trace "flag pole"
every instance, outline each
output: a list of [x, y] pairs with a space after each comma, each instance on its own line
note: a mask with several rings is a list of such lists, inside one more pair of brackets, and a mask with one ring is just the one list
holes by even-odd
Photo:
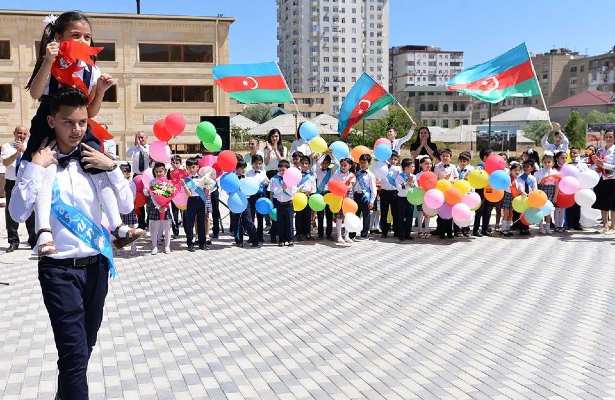
[[528, 49], [527, 50], [527, 46], [525, 46], [525, 48], [529, 58], [531, 67], [538, 86], [541, 99], [544, 109], [547, 114], [547, 116], [552, 130], [553, 126], [550, 116], [549, 110], [548, 110], [542, 89], [535, 70], [531, 56]]
[[395, 100], [395, 101], [398, 106], [399, 106], [409, 119], [414, 126], [416, 124], [414, 120], [406, 109], [397, 99], [396, 97]]

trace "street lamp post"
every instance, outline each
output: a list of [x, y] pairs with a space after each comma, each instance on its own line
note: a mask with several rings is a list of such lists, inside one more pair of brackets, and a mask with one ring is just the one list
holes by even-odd
[[137, 14], [140, 14], [141, 13], [140, 0], [136, 0]]

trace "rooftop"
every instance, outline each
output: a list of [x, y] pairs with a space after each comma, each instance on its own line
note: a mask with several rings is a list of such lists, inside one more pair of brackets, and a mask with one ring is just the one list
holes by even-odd
[[[217, 16], [201, 16], [179, 15], [146, 14], [122, 13], [100, 13], [88, 12], [86, 16], [96, 18], [121, 19], [162, 20], [200, 21], [216, 21], [230, 23], [232, 23], [236, 20], [232, 17], [226, 17], [221, 15]], [[39, 16], [43, 17], [49, 15], [50, 13], [58, 15], [64, 11], [50, 10], [45, 11], [39, 10], [10, 10], [0, 9], [0, 15], [15, 16]]]
[[612, 92], [605, 92], [594, 90], [587, 90], [551, 105], [551, 108], [558, 107], [577, 107], [590, 106], [611, 105], [615, 105], [615, 94]]

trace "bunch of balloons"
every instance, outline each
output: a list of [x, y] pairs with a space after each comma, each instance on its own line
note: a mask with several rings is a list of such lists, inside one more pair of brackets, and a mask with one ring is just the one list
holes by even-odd
[[158, 162], [166, 163], [170, 163], [171, 152], [168, 143], [171, 139], [183, 133], [186, 125], [185, 119], [181, 113], [170, 113], [166, 117], [155, 122], [153, 126], [153, 132], [157, 140], [150, 143], [149, 150], [149, 154], [152, 159]]
[[197, 125], [196, 130], [196, 135], [202, 143], [205, 148], [210, 152], [217, 152], [221, 150], [222, 146], [222, 141], [221, 137], [217, 133], [215, 126], [211, 122], [207, 121], [203, 121]]
[[315, 153], [324, 153], [327, 149], [327, 144], [325, 140], [319, 135], [319, 129], [317, 125], [309, 121], [305, 121], [300, 125], [299, 131], [300, 137], [308, 143], [311, 149]]
[[587, 214], [596, 200], [596, 196], [593, 188], [598, 184], [600, 177], [598, 173], [590, 169], [586, 169], [582, 171], [573, 165], [566, 164], [560, 171], [560, 180], [558, 185], [559, 191], [556, 201], [557, 206], [563, 208], [571, 207], [575, 203], [580, 206], [582, 215]]

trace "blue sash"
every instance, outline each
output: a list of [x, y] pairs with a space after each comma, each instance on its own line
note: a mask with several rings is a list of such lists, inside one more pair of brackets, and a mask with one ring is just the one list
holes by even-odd
[[52, 198], [51, 211], [54, 217], [72, 234], [88, 246], [95, 250], [108, 259], [110, 276], [115, 279], [117, 273], [113, 258], [113, 252], [111, 246], [109, 233], [105, 229], [98, 225], [93, 221], [79, 209], [63, 202], [61, 198], [59, 186], [56, 179], [54, 181], [52, 191]]
[[409, 177], [408, 175], [407, 175], [403, 172], [402, 171], [399, 175], [402, 179], [403, 183], [402, 184], [402, 188], [405, 189], [406, 189], [406, 183]]
[[298, 182], [298, 187], [300, 187], [308, 181], [313, 174], [311, 172], [307, 172], [303, 174], [301, 179], [299, 183]]
[[189, 177], [185, 177], [183, 181], [187, 184], [186, 185], [191, 192], [192, 193], [197, 193], [202, 200], [203, 202], [207, 204], [206, 195], [203, 189], [199, 186]]
[[391, 171], [390, 169], [389, 172], [387, 174], [387, 180], [391, 186], [395, 187], [395, 179], [396, 177], [395, 170]]
[[362, 170], [358, 172], [361, 174], [357, 177], [357, 181], [359, 184], [363, 193], [363, 201], [367, 203], [369, 203], [369, 201], [371, 197], [371, 189], [369, 185], [363, 178], [365, 177], [369, 178], [367, 171]]
[[324, 189], [326, 186], [331, 177], [332, 173], [332, 170], [329, 168], [323, 177], [322, 181], [318, 184], [317, 191], [319, 193], [325, 192], [324, 191]]
[[[283, 177], [278, 174], [273, 177], [272, 180], [275, 179], [279, 181], [279, 185], [282, 186], [283, 186]], [[290, 193], [287, 192], [286, 189], [283, 189], [283, 193], [287, 195], [287, 196], [291, 196]]]

